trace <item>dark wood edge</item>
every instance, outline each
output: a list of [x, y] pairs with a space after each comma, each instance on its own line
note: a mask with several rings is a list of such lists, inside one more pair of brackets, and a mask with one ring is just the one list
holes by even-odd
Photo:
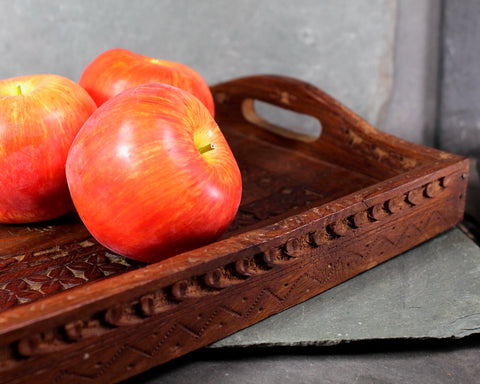
[[[13, 332], [2, 336], [0, 354], [16, 356], [8, 362], [14, 366], [18, 362], [39, 358], [38, 363], [40, 367], [46, 364], [45, 359], [64, 350], [73, 355], [88, 349], [89, 342], [94, 340], [103, 345], [117, 333], [124, 339], [128, 338], [128, 329], [150, 323], [169, 324], [173, 332], [173, 324], [181, 320], [176, 316], [181, 312], [185, 317], [193, 311], [192, 305], [196, 303], [201, 307], [233, 292], [243, 291], [242, 286], [259, 286], [261, 281], [283, 273], [296, 274], [300, 265], [314, 263], [325, 282], [319, 285], [315, 283], [315, 290], [300, 291], [294, 294], [289, 287], [289, 301], [275, 302], [274, 308], [252, 317], [246, 316], [241, 325], [229, 324], [217, 337], [224, 336], [249, 324], [296, 303], [296, 296], [301, 301], [382, 262], [463, 220], [461, 207], [465, 200], [465, 163], [454, 164], [394, 189], [388, 199], [374, 193], [353, 205], [341, 203], [337, 206], [319, 207], [307, 212], [305, 216], [315, 216], [316, 220], [299, 216], [270, 229], [283, 234], [276, 237], [270, 237], [257, 248], [251, 248], [241, 255], [231, 255], [220, 264], [211, 265], [207, 271], [203, 269], [183, 276], [178, 275], [167, 285], [154, 283], [141, 287], [138, 280], [136, 290], [127, 295], [112, 297], [93, 313], [90, 305], [76, 309], [77, 313], [72, 318], [52, 319], [46, 324], [33, 324], [26, 334]], [[191, 345], [185, 344], [182, 353], [214, 341], [210, 332], [205, 337], [192, 333], [195, 343]], [[360, 234], [370, 243], [371, 248], [361, 249], [352, 240]], [[442, 213], [436, 209], [439, 200], [452, 206], [451, 210]], [[106, 284], [92, 283], [90, 294], [99, 294]], [[158, 364], [174, 357], [160, 354], [148, 364]], [[380, 228], [392, 226], [403, 227], [399, 233], [384, 233]], [[25, 306], [25, 312], [34, 308], [41, 309], [55, 300], [46, 300], [40, 305]], [[159, 265], [153, 265], [145, 268], [146, 274], [139, 279], [159, 271]], [[422, 224], [412, 220], [420, 214], [425, 216]], [[347, 268], [349, 262], [357, 263], [354, 273]], [[0, 371], [8, 372], [9, 365], [3, 367], [0, 360]], [[166, 335], [174, 344], [176, 339], [168, 331]], [[121, 279], [113, 278], [127, 284], [128, 278]], [[72, 366], [71, 362], [63, 360], [62, 364]], [[174, 298], [173, 302], [165, 299], [166, 295]], [[353, 201], [358, 199], [354, 196], [349, 196]], [[66, 294], [57, 295], [65, 299]]]
[[247, 256], [264, 251], [269, 248], [281, 246], [290, 237], [319, 221], [324, 221], [326, 225], [333, 225], [360, 210], [369, 209], [376, 205], [385, 205], [386, 201], [409, 192], [413, 184], [424, 183], [426, 186], [434, 170], [447, 186], [450, 174], [461, 172], [462, 184], [467, 182], [468, 159], [460, 162], [452, 162], [448, 165], [443, 161], [435, 166], [413, 171], [408, 175], [409, 182], [402, 176], [372, 186], [333, 202], [317, 207], [264, 228], [240, 234], [209, 245], [142, 268], [100, 281], [93, 282], [61, 292], [52, 296], [40, 299], [32, 303], [19, 306], [3, 311], [0, 317], [0, 329], [1, 339], [0, 344], [7, 343], [29, 334], [32, 329], [40, 330], [75, 320], [80, 312], [86, 316], [106, 309], [120, 300], [131, 300], [152, 290], [164, 288], [191, 276], [202, 275]]

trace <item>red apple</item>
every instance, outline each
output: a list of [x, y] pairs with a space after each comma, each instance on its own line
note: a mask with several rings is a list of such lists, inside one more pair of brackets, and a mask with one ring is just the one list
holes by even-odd
[[236, 214], [241, 196], [241, 175], [235, 159], [221, 131], [206, 107], [189, 92], [165, 84], [151, 83], [131, 88], [112, 98], [97, 109], [82, 127], [70, 149], [66, 165], [66, 173], [69, 187], [77, 212], [91, 234], [107, 248], [126, 257], [146, 262], [154, 262], [214, 241], [226, 230]]
[[189, 66], [178, 63], [145, 56], [125, 49], [115, 48], [103, 52], [87, 65], [80, 77], [79, 82], [89, 93], [99, 106], [115, 95], [133, 86], [156, 82], [168, 84], [192, 92], [206, 107], [214, 117], [214, 104], [213, 97], [209, 88], [202, 76]]
[[69, 193], [65, 175], [65, 163], [71, 143], [83, 124], [96, 108], [94, 101], [82, 87], [73, 81], [58, 75], [43, 74], [17, 77], [0, 80], [0, 222], [11, 224], [41, 221], [58, 217], [74, 209]]

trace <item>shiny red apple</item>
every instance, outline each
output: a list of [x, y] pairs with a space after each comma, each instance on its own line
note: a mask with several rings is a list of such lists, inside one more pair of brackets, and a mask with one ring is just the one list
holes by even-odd
[[58, 217], [74, 209], [68, 190], [65, 174], [65, 163], [71, 143], [83, 124], [96, 108], [94, 101], [80, 85], [62, 76], [47, 74], [16, 77], [0, 80], [0, 222], [11, 224], [26, 223], [46, 220]]
[[188, 91], [195, 95], [207, 108], [214, 117], [214, 103], [212, 94], [207, 84], [201, 75], [189, 66], [179, 63], [145, 56], [125, 49], [115, 48], [103, 52], [87, 65], [79, 79], [79, 84], [85, 88], [99, 106], [115, 95], [133, 86], [156, 82], [168, 84]]
[[240, 202], [242, 186], [240, 172], [230, 148], [218, 126], [205, 106], [189, 92], [165, 84], [153, 83], [131, 88], [110, 99], [95, 111], [80, 130], [71, 147], [66, 164], [66, 171], [69, 188], [78, 214], [91, 234], [108, 249], [127, 257], [146, 262], [154, 262], [214, 241], [225, 231], [234, 218]]

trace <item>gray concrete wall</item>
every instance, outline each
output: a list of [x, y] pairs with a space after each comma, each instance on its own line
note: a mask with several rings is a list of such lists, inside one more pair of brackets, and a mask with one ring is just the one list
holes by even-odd
[[467, 212], [480, 222], [480, 181], [479, 177], [480, 165], [480, 37], [480, 2], [476, 0], [444, 0], [441, 59], [441, 74], [439, 84], [439, 93], [438, 146], [446, 150], [470, 157], [471, 165], [469, 188], [467, 195]]
[[201, 2], [192, 0], [102, 0], [14, 0], [0, 0], [0, 79], [30, 73], [54, 72], [77, 80], [84, 66], [100, 52], [111, 47], [123, 47], [148, 55], [182, 62], [197, 69], [210, 84], [239, 76], [257, 73], [275, 73], [293, 76], [310, 82], [326, 90], [378, 128], [415, 142], [434, 144], [437, 73], [440, 0], [330, 0], [326, 1], [300, 0], [293, 2], [289, 0], [210, 0]]
[[439, 145], [448, 150], [476, 157], [480, 156], [480, 21], [480, 0], [445, 0], [444, 18], [444, 37], [442, 47], [442, 63], [441, 96], [439, 128]]
[[248, 74], [273, 73], [289, 75], [311, 82], [335, 96], [373, 124], [378, 124], [380, 112], [392, 93], [394, 48], [397, 12], [397, 0], [331, 0], [327, 1], [307, 0], [209, 0], [205, 1], [183, 0], [14, 0], [0, 0], [0, 79], [28, 73], [54, 72], [77, 80], [84, 66], [103, 50], [114, 47], [123, 47], [148, 55], [181, 62], [197, 69], [206, 79], [209, 84]]
[[394, 63], [392, 92], [383, 112], [380, 116], [377, 128], [413, 142], [421, 143], [432, 146], [436, 146], [439, 85], [441, 28], [442, 0], [399, 0], [397, 8], [396, 27], [394, 46]]
[[244, 0], [240, 1], [226, 0], [136, 0], [80, 0], [0, 0], [0, 79], [30, 73], [53, 72], [77, 80], [84, 66], [100, 52], [113, 47], [123, 47], [143, 54], [181, 62], [197, 69], [210, 84], [240, 76], [259, 73], [285, 74], [308, 81], [330, 93], [378, 128], [412, 141], [433, 144], [433, 124], [435, 84], [438, 22], [440, 0], [330, 0], [326, 1], [308, 0]]

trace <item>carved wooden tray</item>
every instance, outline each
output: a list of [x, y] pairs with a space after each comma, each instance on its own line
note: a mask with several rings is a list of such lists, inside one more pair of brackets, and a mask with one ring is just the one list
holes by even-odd
[[[251, 76], [211, 87], [216, 100], [217, 120], [229, 142], [242, 170], [244, 189], [242, 204], [234, 223], [222, 239], [208, 246], [150, 265], [133, 262], [111, 253], [95, 242], [74, 214], [46, 223], [24, 226], [0, 226], [0, 383], [114, 382], [122, 380], [217, 340], [320, 293], [444, 231], [463, 219], [468, 169], [468, 159], [406, 142], [378, 131], [321, 90], [295, 79], [276, 76]], [[256, 113], [254, 99], [315, 117], [322, 123], [320, 138], [288, 137]]]

